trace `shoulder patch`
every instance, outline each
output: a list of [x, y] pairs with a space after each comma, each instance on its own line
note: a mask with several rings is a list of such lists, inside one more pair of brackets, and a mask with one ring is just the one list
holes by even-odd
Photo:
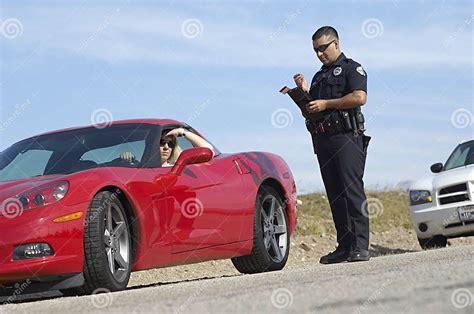
[[364, 76], [366, 75], [364, 69], [363, 70], [362, 66], [358, 66], [356, 69], [356, 70], [359, 74]]

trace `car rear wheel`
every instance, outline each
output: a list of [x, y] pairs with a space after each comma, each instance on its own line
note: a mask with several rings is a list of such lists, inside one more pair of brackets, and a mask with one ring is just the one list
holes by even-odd
[[418, 238], [419, 243], [422, 249], [426, 250], [427, 249], [439, 248], [446, 247], [447, 243], [447, 237], [440, 235], [438, 235], [431, 238], [424, 239]]
[[290, 242], [289, 237], [288, 221], [285, 203], [283, 202], [281, 197], [274, 188], [267, 186], [262, 186], [259, 190], [257, 194], [254, 217], [254, 236], [252, 254], [245, 256], [232, 258], [232, 261], [237, 270], [242, 273], [255, 273], [280, 270], [284, 267], [288, 259]]
[[100, 289], [100, 291], [118, 291], [126, 288], [130, 278], [132, 262], [132, 253], [131, 236], [128, 219], [122, 204], [113, 192], [106, 191], [98, 193], [93, 200], [87, 214], [84, 233], [84, 266], [83, 271], [85, 283], [82, 287], [66, 290], [62, 292], [66, 295], [77, 294], [90, 294]]

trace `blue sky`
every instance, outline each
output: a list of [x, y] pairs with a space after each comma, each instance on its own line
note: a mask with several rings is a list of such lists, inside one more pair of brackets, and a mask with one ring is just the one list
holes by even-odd
[[428, 174], [431, 163], [445, 160], [458, 142], [474, 137], [473, 66], [473, 37], [474, 11], [471, 1], [154, 1], [1, 1], [1, 73], [0, 150], [23, 138], [54, 129], [90, 124], [104, 113], [115, 120], [133, 118], [172, 118], [187, 122], [199, 130], [223, 152], [255, 150], [274, 152], [283, 156], [293, 170], [300, 193], [324, 189], [318, 166], [303, 119], [295, 105], [277, 91], [284, 85], [293, 86], [292, 74], [301, 72], [309, 79], [321, 67], [311, 47], [311, 35], [319, 26], [332, 25], [339, 31], [343, 52], [363, 65], [368, 74], [368, 101], [363, 110], [367, 120], [367, 134], [372, 136], [366, 168], [365, 182], [368, 188], [381, 188]]

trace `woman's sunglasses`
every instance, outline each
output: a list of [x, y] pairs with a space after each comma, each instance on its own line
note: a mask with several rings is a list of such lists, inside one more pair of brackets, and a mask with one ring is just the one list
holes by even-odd
[[176, 145], [176, 143], [175, 142], [171, 140], [161, 139], [160, 142], [160, 146], [162, 147], [166, 145], [167, 144], [169, 148], [173, 149]]

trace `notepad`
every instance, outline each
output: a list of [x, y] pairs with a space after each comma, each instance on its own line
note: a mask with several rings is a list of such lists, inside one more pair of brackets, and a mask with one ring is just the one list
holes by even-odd
[[286, 86], [279, 90], [283, 94], [288, 94], [298, 107], [301, 111], [303, 116], [307, 119], [315, 122], [323, 120], [324, 116], [323, 112], [310, 113], [307, 111], [306, 106], [307, 103], [313, 100], [309, 94], [310, 93], [304, 92], [301, 88], [296, 87], [292, 89]]

